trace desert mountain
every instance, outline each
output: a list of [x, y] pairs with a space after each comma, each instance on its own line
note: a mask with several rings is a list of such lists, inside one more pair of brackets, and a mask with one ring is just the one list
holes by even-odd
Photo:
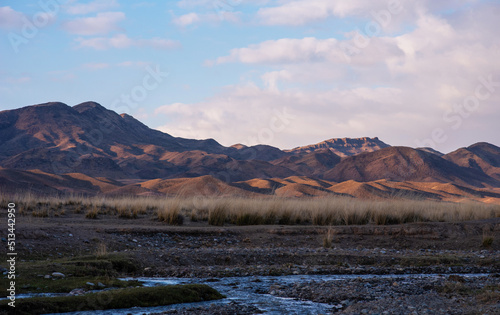
[[46, 172], [58, 174], [77, 172], [93, 176], [105, 176], [115, 178], [193, 177], [211, 174], [220, 177], [230, 176], [232, 180], [241, 180], [259, 177], [292, 176], [294, 171], [265, 162], [287, 155], [280, 150], [269, 146], [246, 147], [241, 149], [224, 147], [212, 139], [204, 140], [197, 140], [178, 138], [149, 128], [129, 115], [119, 115], [93, 102], [87, 102], [71, 107], [65, 104], [56, 102], [25, 107], [19, 109], [0, 112], [0, 144], [2, 148], [0, 155], [0, 167], [25, 170], [38, 169]]
[[154, 191], [160, 192], [167, 195], [184, 196], [248, 196], [246, 197], [254, 195], [252, 192], [235, 187], [227, 183], [208, 175], [206, 176], [202, 176], [195, 178], [189, 178], [169, 179], [165, 180], [157, 179], [144, 182], [139, 184], [142, 187]]
[[282, 166], [294, 171], [295, 173], [307, 176], [321, 178], [325, 172], [331, 169], [341, 161], [340, 157], [328, 149], [318, 149], [308, 153], [298, 152], [293, 155], [283, 157], [270, 162], [277, 166]]
[[404, 147], [389, 147], [370, 153], [364, 153], [354, 156], [346, 158], [325, 174], [324, 179], [340, 182], [351, 180], [362, 182], [377, 181], [375, 180], [386, 179], [396, 181], [409, 181], [455, 183], [467, 186], [484, 187], [500, 187], [500, 182], [485, 174], [480, 170], [472, 168], [467, 168], [453, 163], [435, 154], [421, 150]]
[[105, 178], [95, 178], [79, 173], [60, 175], [49, 174], [38, 170], [28, 171], [13, 170], [0, 168], [0, 192], [13, 194], [28, 190], [33, 194], [48, 195], [82, 194], [86, 195], [133, 196], [218, 196], [265, 198], [270, 196], [285, 197], [311, 197], [344, 196], [367, 199], [389, 199], [400, 198], [438, 200], [459, 202], [463, 200], [478, 201], [488, 203], [500, 203], [500, 189], [485, 189], [471, 188], [449, 183], [421, 182], [402, 182], [383, 180], [367, 182], [359, 182], [351, 180], [338, 183], [301, 176], [292, 176], [287, 178], [257, 179], [233, 183], [227, 183], [211, 176], [203, 176], [195, 178], [158, 179], [150, 180], [125, 180], [117, 181]]
[[37, 194], [46, 194], [55, 195], [63, 193], [72, 193], [93, 195], [112, 191], [124, 185], [113, 180], [102, 178], [93, 178], [83, 174], [75, 173], [60, 175], [56, 175], [37, 170], [25, 171], [0, 168], [0, 191], [3, 192], [13, 193], [27, 191]]
[[348, 138], [336, 138], [328, 140], [312, 145], [305, 146], [292, 149], [287, 151], [295, 154], [303, 153], [307, 153], [314, 152], [318, 150], [327, 149], [339, 156], [344, 157], [356, 155], [361, 153], [372, 152], [385, 148], [390, 146], [382, 142], [378, 137], [372, 138], [365, 137], [363, 138], [352, 139]]
[[441, 157], [445, 155], [443, 153], [436, 150], [432, 148], [428, 147], [423, 147], [421, 148], [417, 148], [418, 150], [425, 151], [429, 153], [431, 153], [439, 156]]
[[268, 145], [245, 146], [241, 144], [225, 147], [212, 139], [198, 140], [180, 138], [151, 129], [127, 114], [119, 115], [94, 102], [87, 102], [71, 107], [65, 104], [53, 102], [0, 112], [0, 192], [13, 192], [27, 189], [36, 193], [67, 193], [125, 195], [216, 195], [258, 196], [271, 195], [305, 197], [345, 195], [366, 198], [389, 198], [400, 196], [445, 200], [459, 200], [465, 198], [487, 202], [498, 202], [500, 190], [500, 148], [487, 143], [479, 143], [444, 155], [430, 148], [415, 149], [404, 147], [391, 147], [377, 138], [331, 139], [317, 144], [284, 151]]
[[466, 148], [461, 148], [444, 156], [445, 159], [463, 167], [480, 171], [500, 181], [500, 148], [488, 143], [478, 143]]
[[53, 102], [0, 112], [0, 166], [13, 169], [26, 170], [37, 169], [53, 174], [80, 173], [92, 176], [103, 176], [116, 179], [135, 178], [143, 179], [193, 177], [208, 175], [230, 182], [259, 178], [286, 177], [295, 175], [320, 176], [339, 162], [341, 158], [333, 152], [338, 152], [342, 155], [350, 155], [363, 151], [372, 151], [388, 146], [377, 138], [347, 139], [332, 139], [314, 146], [299, 148], [286, 152], [274, 147], [266, 145], [224, 147], [213, 139], [199, 140], [179, 138], [151, 129], [127, 114], [120, 115], [94, 102], [86, 102], [72, 107], [58, 102]]

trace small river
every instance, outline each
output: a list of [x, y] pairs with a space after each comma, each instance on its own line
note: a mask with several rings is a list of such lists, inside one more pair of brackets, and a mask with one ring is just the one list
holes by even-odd
[[[148, 308], [136, 308], [101, 311], [91, 311], [65, 314], [82, 314], [86, 315], [105, 314], [144, 314], [160, 312], [175, 309], [180, 309], [215, 304], [227, 304], [233, 301], [242, 304], [255, 306], [267, 314], [330, 314], [335, 310], [335, 306], [327, 304], [308, 301], [299, 301], [294, 299], [277, 297], [268, 293], [271, 286], [277, 286], [288, 285], [293, 283], [331, 281], [361, 278], [366, 279], [384, 279], [399, 278], [408, 281], [419, 278], [435, 278], [446, 277], [450, 275], [426, 274], [418, 275], [303, 275], [281, 276], [265, 276], [233, 277], [213, 279], [193, 278], [122, 278], [122, 280], [138, 280], [143, 282], [146, 287], [183, 284], [207, 284], [228, 297], [223, 300], [181, 304]], [[487, 276], [487, 274], [458, 274], [463, 277], [478, 277]]]

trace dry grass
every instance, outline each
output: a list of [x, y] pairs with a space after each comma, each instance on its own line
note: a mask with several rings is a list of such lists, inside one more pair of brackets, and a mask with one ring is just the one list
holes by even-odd
[[486, 248], [490, 248], [492, 246], [494, 239], [493, 235], [491, 233], [483, 232], [482, 241], [482, 247]]
[[97, 219], [98, 217], [99, 211], [97, 206], [94, 206], [86, 212], [85, 217], [88, 219]]
[[106, 244], [100, 242], [96, 250], [96, 256], [99, 257], [103, 257], [107, 255], [108, 253]]
[[208, 220], [207, 220], [210, 225], [219, 226], [223, 226], [227, 219], [227, 212], [228, 212], [224, 204], [220, 204], [222, 205], [216, 206], [212, 209], [209, 210], [208, 216]]
[[326, 248], [331, 248], [332, 246], [334, 235], [334, 230], [331, 228], [329, 228], [325, 235], [323, 239], [323, 247]]
[[207, 222], [212, 225], [219, 226], [226, 224], [248, 225], [267, 224], [291, 225], [296, 224], [311, 224], [320, 226], [373, 224], [382, 225], [418, 222], [456, 222], [500, 217], [500, 206], [477, 203], [458, 203], [416, 200], [395, 199], [380, 201], [355, 199], [346, 197], [312, 198], [282, 198], [278, 197], [260, 198], [226, 197], [110, 197], [85, 197], [79, 196], [57, 197], [38, 197], [31, 194], [25, 194], [14, 196], [0, 195], [0, 201], [4, 204], [14, 201], [17, 205], [18, 213], [26, 215], [47, 217], [64, 215], [68, 213], [84, 214], [88, 218], [95, 219], [99, 215], [116, 215], [122, 218], [137, 218], [141, 216], [151, 217], [170, 224], [182, 224], [187, 217], [192, 221]]
[[177, 199], [173, 199], [168, 203], [161, 209], [157, 211], [157, 216], [158, 220], [166, 223], [172, 225], [182, 225], [184, 221], [184, 217], [181, 213], [181, 201]]

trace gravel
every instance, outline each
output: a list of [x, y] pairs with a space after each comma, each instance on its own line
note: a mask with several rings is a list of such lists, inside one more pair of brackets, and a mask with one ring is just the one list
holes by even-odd
[[433, 278], [417, 278], [407, 279], [403, 278], [389, 279], [362, 279], [301, 283], [278, 287], [270, 287], [269, 293], [276, 296], [293, 298], [331, 304], [338, 314], [491, 314], [500, 314], [500, 279], [497, 274], [483, 277], [470, 278], [454, 275]]

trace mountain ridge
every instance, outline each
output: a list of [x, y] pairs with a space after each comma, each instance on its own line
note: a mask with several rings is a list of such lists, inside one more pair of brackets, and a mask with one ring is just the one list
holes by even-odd
[[296, 154], [301, 153], [310, 153], [319, 149], [328, 149], [337, 155], [341, 157], [345, 157], [355, 155], [360, 153], [369, 152], [373, 152], [379, 150], [383, 148], [389, 147], [389, 145], [383, 142], [377, 137], [372, 138], [366, 137], [360, 138], [334, 138], [326, 140], [316, 144], [299, 147], [289, 150], [284, 151], [289, 152]]
[[[213, 193], [234, 192], [240, 194], [277, 194], [281, 196], [323, 196], [332, 195], [373, 196], [390, 196], [389, 192], [418, 190], [424, 198], [449, 198], [460, 193], [469, 198], [487, 198], [479, 190], [489, 189], [496, 192], [500, 185], [500, 148], [492, 144], [480, 142], [444, 155], [430, 148], [392, 147], [377, 138], [332, 138], [316, 144], [284, 150], [267, 145], [246, 146], [241, 144], [225, 147], [213, 139], [198, 140], [181, 138], [152, 129], [128, 114], [118, 114], [95, 102], [85, 102], [72, 107], [60, 102], [50, 102], [0, 112], [0, 187], [11, 185], [19, 189], [30, 180], [37, 191], [42, 191], [45, 186], [49, 192], [78, 191], [88, 194], [170, 194], [170, 190], [148, 185], [126, 184], [124, 179], [139, 183], [159, 179], [170, 185], [169, 181], [179, 178], [188, 192], [204, 182], [218, 188], [209, 191]], [[423, 183], [424, 190], [411, 188], [410, 182]], [[433, 192], [430, 187], [443, 187], [450, 193]], [[444, 184], [458, 185], [470, 189], [473, 193], [450, 186]], [[13, 174], [28, 180], [18, 181]], [[380, 184], [382, 180], [398, 184]], [[60, 184], [54, 184], [54, 177]], [[181, 188], [172, 184], [180, 192]]]

